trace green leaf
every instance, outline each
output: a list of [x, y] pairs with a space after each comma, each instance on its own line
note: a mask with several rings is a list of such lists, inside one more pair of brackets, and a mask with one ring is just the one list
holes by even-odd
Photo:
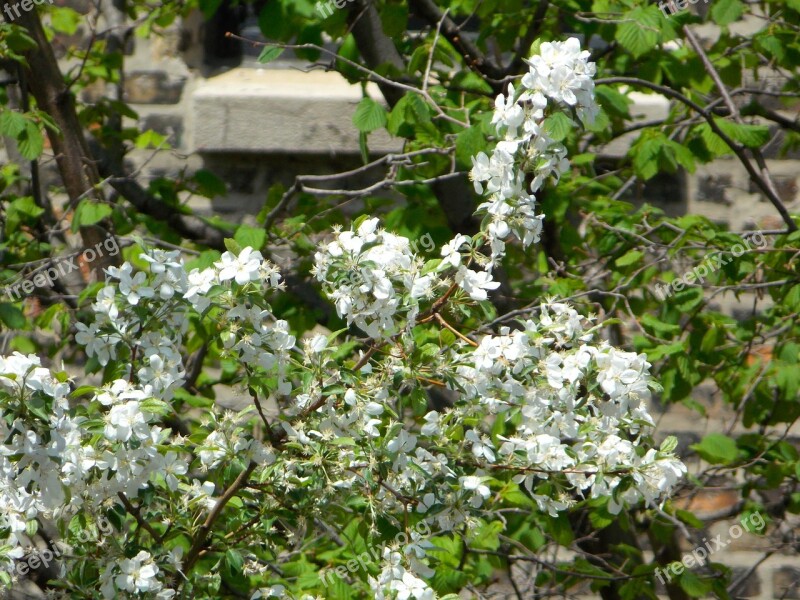
[[90, 385], [84, 385], [78, 387], [70, 393], [70, 398], [77, 399], [84, 395], [93, 394], [97, 393], [97, 387]]
[[629, 113], [629, 106], [633, 103], [627, 97], [613, 88], [607, 85], [601, 85], [596, 88], [596, 93], [599, 104], [608, 112], [614, 116], [622, 118], [630, 118]]
[[83, 199], [79, 204], [75, 211], [72, 223], [72, 231], [75, 232], [82, 226], [92, 225], [109, 216], [113, 211], [111, 207], [107, 204], [95, 202], [88, 199]]
[[640, 321], [657, 335], [661, 336], [668, 335], [670, 336], [680, 334], [681, 330], [681, 327], [677, 325], [663, 322], [655, 316], [649, 313], [644, 313], [641, 317]]
[[659, 41], [660, 33], [660, 20], [658, 8], [654, 5], [647, 7], [639, 7], [627, 12], [623, 16], [623, 23], [617, 27], [616, 40], [635, 57], [639, 57], [652, 50]]
[[223, 0], [199, 0], [199, 6], [206, 20], [210, 19], [217, 11]]
[[227, 189], [225, 183], [213, 173], [207, 169], [200, 169], [192, 176], [198, 185], [198, 192], [203, 195], [210, 198], [227, 195]]
[[388, 119], [387, 128], [392, 135], [404, 137], [410, 137], [413, 133], [413, 125], [430, 122], [432, 114], [430, 106], [415, 93], [409, 92], [402, 98], [398, 102], [394, 107], [389, 115]]
[[634, 249], [629, 251], [622, 256], [616, 259], [615, 264], [620, 267], [628, 266], [640, 261], [644, 255], [643, 252]]
[[646, 181], [655, 176], [659, 170], [659, 159], [663, 145], [666, 140], [665, 135], [652, 131], [645, 131], [632, 147], [629, 152], [633, 159], [633, 166], [636, 173], [639, 177]]
[[44, 146], [44, 137], [39, 127], [34, 121], [28, 120], [25, 125], [24, 131], [17, 136], [18, 150], [23, 157], [29, 160], [33, 160], [39, 157], [43, 150]]
[[3, 109], [0, 113], [0, 134], [6, 135], [15, 139], [26, 128], [26, 119], [23, 114], [9, 109]]
[[708, 353], [713, 352], [723, 337], [723, 332], [717, 327], [711, 324], [703, 337], [701, 343], [701, 351]]
[[763, 145], [769, 140], [770, 136], [769, 128], [764, 125], [752, 125], [736, 123], [723, 118], [714, 118], [715, 122], [722, 132], [734, 140], [739, 142], [749, 148], [757, 148]]
[[693, 571], [687, 570], [682, 573], [680, 580], [681, 587], [690, 597], [697, 598], [706, 597], [711, 588], [707, 581], [700, 579]]
[[682, 340], [668, 345], [659, 345], [646, 351], [649, 360], [659, 360], [664, 357], [673, 355], [685, 352], [685, 344]]
[[6, 230], [10, 232], [14, 230], [22, 223], [31, 223], [44, 213], [44, 209], [35, 204], [34, 198], [27, 196], [23, 196], [12, 201], [7, 207], [7, 217]]
[[460, 71], [452, 79], [453, 87], [465, 90], [466, 91], [481, 94], [492, 94], [493, 91], [490, 85], [481, 77], [472, 71]]
[[10, 329], [15, 329], [17, 330], [24, 329], [26, 322], [24, 315], [20, 309], [14, 305], [9, 303], [0, 303], [0, 320]]
[[786, 56], [786, 51], [782, 43], [779, 38], [773, 35], [761, 35], [754, 40], [757, 48], [767, 54], [771, 55], [781, 61], [783, 61]]
[[678, 444], [678, 440], [676, 436], [671, 435], [666, 437], [660, 446], [660, 451], [666, 453], [671, 453], [676, 449]]
[[368, 97], [364, 97], [361, 101], [356, 109], [352, 119], [353, 123], [360, 132], [369, 133], [383, 127], [387, 124], [387, 110], [378, 102]]
[[226, 249], [233, 254], [238, 256], [242, 249], [240, 245], [234, 240], [229, 238], [225, 238], [224, 242]]
[[158, 415], [167, 415], [171, 410], [170, 405], [163, 401], [153, 398], [147, 398], [140, 403], [141, 409], [146, 412]]
[[70, 36], [75, 34], [83, 20], [82, 15], [73, 9], [65, 7], [53, 7], [50, 12], [50, 21], [53, 28], [56, 31]]
[[260, 250], [264, 245], [266, 241], [266, 232], [261, 228], [256, 228], [242, 224], [237, 230], [234, 236], [234, 240], [243, 248], [249, 246], [256, 250]]
[[341, 446], [356, 446], [355, 440], [351, 437], [338, 437], [333, 439], [330, 443]]
[[548, 135], [556, 141], [563, 141], [574, 127], [574, 123], [564, 112], [556, 112], [545, 119], [544, 126]]
[[682, 312], [687, 313], [694, 309], [702, 303], [704, 299], [703, 289], [697, 286], [693, 286], [675, 293], [673, 299], [676, 307]]
[[703, 438], [701, 442], [691, 446], [703, 459], [712, 464], [723, 464], [730, 463], [736, 460], [738, 456], [738, 451], [735, 440], [723, 434], [713, 433]]
[[485, 150], [487, 146], [487, 142], [485, 137], [481, 131], [479, 126], [474, 126], [460, 132], [456, 137], [456, 157], [458, 165], [463, 168], [472, 168], [471, 158], [480, 152]]
[[557, 517], [549, 517], [547, 520], [549, 525], [548, 528], [548, 532], [558, 544], [566, 547], [573, 542], [574, 536], [572, 528], [566, 514], [561, 512]]
[[699, 135], [709, 153], [716, 157], [724, 156], [724, 155], [733, 153], [731, 149], [723, 139], [713, 131], [708, 123], [704, 123], [699, 126], [695, 130]]
[[228, 549], [225, 554], [225, 561], [226, 565], [232, 573], [241, 573], [244, 564], [244, 560], [241, 554], [237, 551], [232, 549]]
[[678, 519], [690, 526], [698, 529], [702, 529], [705, 525], [705, 524], [691, 512], [683, 509], [678, 509], [675, 514]]
[[38, 530], [38, 523], [36, 519], [31, 519], [26, 522], [26, 532], [29, 537], [34, 537]]
[[695, 155], [686, 146], [672, 140], [668, 140], [665, 146], [671, 153], [674, 160], [684, 168], [691, 173], [693, 173], [695, 169]]
[[711, 16], [715, 23], [721, 26], [726, 26], [740, 18], [744, 12], [744, 6], [740, 0], [714, 0], [711, 10]]
[[275, 60], [283, 54], [284, 48], [273, 46], [266, 46], [259, 55], [257, 61], [261, 64], [266, 64]]
[[148, 130], [138, 135], [135, 141], [136, 148], [145, 149], [152, 148], [157, 149], [168, 148], [171, 146], [166, 142], [167, 136], [158, 133], [152, 130]]

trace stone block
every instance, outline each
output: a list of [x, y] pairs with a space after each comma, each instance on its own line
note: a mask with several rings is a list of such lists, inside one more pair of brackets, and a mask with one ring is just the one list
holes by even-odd
[[773, 571], [773, 595], [778, 598], [782, 598], [788, 600], [800, 600], [800, 568], [788, 566], [783, 566]]
[[[773, 180], [776, 190], [781, 201], [788, 204], [794, 202], [797, 196], [798, 189], [797, 178], [793, 176], [773, 175]], [[749, 183], [749, 192], [762, 194], [760, 198], [763, 203], [769, 201], [752, 180]]]
[[697, 200], [727, 205], [731, 204], [730, 200], [726, 197], [726, 192], [733, 184], [731, 175], [725, 174], [708, 174], [697, 177]]
[[[260, 69], [234, 69], [229, 72], [199, 84], [193, 95], [193, 121], [195, 125], [194, 149], [199, 152], [262, 153], [336, 155], [359, 154], [358, 132], [352, 122], [352, 116], [361, 97], [360, 87], [348, 84], [339, 74], [331, 73]], [[390, 137], [385, 131], [377, 131], [369, 136], [369, 149], [375, 152], [399, 151], [402, 147], [401, 141]], [[380, 98], [379, 92], [371, 86], [370, 91], [376, 99]]]
[[[739, 516], [738, 518], [730, 519], [713, 523], [708, 527], [706, 539], [711, 540], [718, 539], [725, 544], [724, 548], [719, 549], [720, 558], [730, 553], [756, 551], [767, 551], [776, 545], [769, 535], [760, 535], [759, 531], [766, 531], [766, 522], [758, 519], [749, 519]], [[715, 547], [713, 540], [710, 547]], [[760, 530], [759, 525], [763, 526]]]
[[[736, 591], [732, 596], [736, 598], [753, 598], [758, 597], [761, 593], [762, 586], [760, 576], [756, 570], [748, 575], [744, 581], [737, 587]], [[750, 569], [743, 567], [732, 568], [731, 582], [739, 581], [741, 577], [745, 576]]]
[[171, 78], [165, 73], [160, 71], [138, 71], [127, 74], [125, 82], [125, 101], [135, 104], [178, 104], [187, 80], [183, 77]]
[[692, 495], [691, 500], [683, 499], [676, 499], [676, 506], [693, 512], [698, 518], [703, 519], [713, 518], [721, 514], [725, 514], [732, 508], [737, 505], [740, 499], [739, 493], [734, 490], [709, 490], [703, 489]]

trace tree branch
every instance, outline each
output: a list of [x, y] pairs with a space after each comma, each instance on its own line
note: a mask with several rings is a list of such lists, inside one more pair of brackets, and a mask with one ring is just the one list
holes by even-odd
[[[751, 148], [750, 151], [760, 171], [760, 177], [754, 181], [763, 191], [792, 231], [797, 231], [797, 226], [791, 218], [780, 198], [762, 153], [758, 148]], [[729, 94], [727, 88], [694, 34], [688, 25], [684, 25], [683, 30], [689, 43], [701, 59], [706, 70], [713, 80], [732, 116], [739, 123], [744, 123], [739, 111]], [[742, 155], [737, 154], [742, 161], [746, 155], [742, 147]]]
[[134, 506], [125, 495], [123, 492], [119, 492], [118, 496], [122, 502], [127, 512], [135, 518], [140, 527], [147, 531], [156, 542], [162, 543], [163, 539], [142, 516], [138, 507]]
[[210, 532], [214, 524], [227, 504], [238, 492], [246, 483], [248, 479], [257, 466], [255, 462], [250, 462], [246, 469], [242, 471], [236, 479], [227, 489], [217, 501], [214, 507], [200, 528], [187, 555], [184, 565], [184, 572], [188, 575], [195, 564]]
[[751, 179], [767, 197], [781, 216], [790, 231], [797, 231], [798, 228], [774, 189], [764, 178], [769, 175], [765, 164], [761, 173], [753, 166], [746, 153], [746, 147], [732, 139], [718, 126], [713, 114], [705, 109], [689, 98], [674, 89], [635, 77], [620, 76], [616, 77], [602, 78], [595, 81], [596, 85], [618, 83], [632, 85], [647, 88], [671, 98], [679, 101], [693, 110], [704, 118], [713, 132], [723, 140], [731, 149], [745, 168]]
[[[36, 46], [25, 52], [25, 80], [39, 108], [50, 116], [58, 128], [58, 133], [47, 128], [47, 133], [61, 177], [73, 208], [86, 194], [93, 195], [100, 203], [105, 201], [100, 186], [100, 178], [96, 163], [83, 136], [83, 129], [77, 116], [75, 98], [65, 83], [51, 44], [47, 38], [36, 10], [22, 11], [14, 23], [25, 29], [27, 33], [35, 42]], [[103, 243], [113, 229], [110, 220], [106, 219], [96, 225], [81, 227], [80, 231], [84, 247], [89, 248]], [[90, 266], [98, 280], [104, 279], [103, 269], [116, 263], [119, 259], [103, 252]], [[3, 10], [11, 5], [11, 0], [1, 0], [0, 6]]]
[[503, 81], [506, 75], [505, 71], [482, 53], [473, 42], [463, 35], [460, 29], [449, 17], [445, 16], [433, 0], [410, 0], [409, 5], [416, 13], [434, 27], [441, 23], [441, 33], [459, 52], [464, 58], [468, 66], [486, 79], [489, 84], [499, 93], [503, 86]]

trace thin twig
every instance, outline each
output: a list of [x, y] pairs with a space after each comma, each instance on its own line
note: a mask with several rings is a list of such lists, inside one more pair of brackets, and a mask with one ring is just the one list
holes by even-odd
[[140, 527], [149, 533], [154, 540], [160, 544], [164, 541], [162, 538], [142, 516], [139, 508], [132, 504], [123, 492], [118, 492], [118, 496], [122, 502], [127, 512], [135, 518]]

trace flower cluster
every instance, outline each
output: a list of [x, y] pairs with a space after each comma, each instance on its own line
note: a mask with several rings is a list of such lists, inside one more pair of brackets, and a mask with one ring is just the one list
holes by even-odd
[[408, 239], [379, 229], [377, 217], [363, 221], [354, 231], [337, 232], [335, 239], [321, 248], [315, 255], [314, 274], [328, 296], [334, 303], [339, 316], [347, 318], [348, 324], [355, 324], [374, 339], [386, 339], [398, 332], [400, 319], [405, 319], [408, 328], [414, 327], [420, 300], [431, 297], [435, 277], [422, 273], [422, 263], [413, 253]]
[[[498, 464], [520, 473], [513, 478], [529, 491], [542, 509], [554, 515], [575, 501], [566, 499], [572, 489], [591, 498], [611, 496], [610, 510], [618, 512], [624, 501], [632, 504], [643, 498], [650, 502], [669, 492], [686, 469], [674, 456], [650, 454], [642, 458], [637, 452], [639, 441], [652, 432], [654, 423], [646, 408], [651, 395], [649, 365], [643, 355], [620, 351], [596, 339], [595, 330], [585, 328], [584, 321], [576, 311], [563, 303], [551, 302], [540, 307], [540, 319], [520, 322], [521, 330], [502, 329], [499, 335], [486, 335], [468, 359], [463, 356], [453, 357], [462, 364], [457, 368], [460, 383], [471, 400], [515, 423], [510, 434], [498, 436], [499, 448], [487, 436], [471, 431], [465, 436], [474, 457], [484, 463]], [[545, 481], [549, 489], [558, 486], [558, 494], [545, 495], [537, 491], [537, 486]], [[442, 426], [453, 421], [452, 414], [436, 420]]]
[[[507, 94], [497, 96], [492, 122], [501, 138], [490, 156], [482, 152], [473, 157], [473, 168], [470, 174], [477, 193], [486, 195], [488, 199], [477, 208], [487, 213], [490, 221], [485, 230], [494, 263], [504, 254], [505, 239], [512, 233], [527, 247], [540, 239], [543, 215], [536, 214], [536, 191], [551, 177], [557, 181], [569, 168], [565, 146], [548, 136], [545, 124], [546, 113], [564, 107], [573, 110], [584, 124], [592, 123], [598, 110], [594, 97], [594, 64], [587, 61], [589, 53], [581, 50], [577, 39], [571, 38], [564, 42], [542, 43], [539, 54], [529, 59], [530, 70], [522, 79], [519, 93], [511, 84]], [[525, 185], [529, 174], [533, 176], [530, 186]]]
[[[149, 249], [139, 256], [150, 271], [135, 271], [131, 263], [108, 269], [109, 283], [99, 291], [92, 306], [94, 321], [76, 324], [76, 340], [96, 362], [110, 373], [123, 374], [99, 387], [86, 386], [77, 391], [90, 399], [77, 414], [67, 399], [72, 389], [66, 377], [41, 367], [38, 357], [16, 354], [0, 358], [0, 426], [3, 442], [0, 447], [0, 528], [7, 532], [5, 559], [21, 558], [34, 547], [32, 523], [38, 518], [53, 519], [66, 531], [71, 515], [99, 513], [145, 490], [162, 493], [166, 502], [177, 496], [189, 514], [214, 507], [214, 483], [186, 480], [193, 457], [181, 439], [159, 424], [186, 375], [182, 357], [190, 319], [205, 316], [219, 326], [220, 353], [234, 356], [240, 364], [276, 378], [275, 389], [286, 389], [281, 376], [295, 342], [286, 322], [275, 319], [264, 301], [264, 292], [280, 286], [278, 270], [249, 247], [237, 255], [226, 251], [212, 267], [188, 270], [178, 252]], [[144, 550], [132, 558], [111, 557], [99, 583], [104, 598], [118, 597], [120, 592], [152, 594], [155, 598], [169, 598], [175, 593], [158, 583], [159, 565]], [[222, 461], [242, 457], [267, 465], [275, 456], [250, 436], [223, 419], [196, 450], [197, 464], [207, 469], [218, 467]]]
[[539, 54], [531, 57], [527, 62], [531, 70], [522, 77], [522, 84], [526, 91], [523, 95], [524, 99], [531, 98], [534, 105], [544, 107], [548, 99], [576, 108], [580, 120], [585, 123], [592, 123], [597, 115], [598, 108], [594, 98], [594, 83], [593, 78], [596, 72], [595, 65], [587, 60], [590, 55], [589, 51], [581, 50], [578, 38], [570, 38], [563, 42], [546, 42], [541, 45]]
[[[0, 447], [0, 507], [0, 527], [8, 531], [6, 546], [11, 548], [6, 558], [20, 558], [34, 549], [31, 525], [38, 518], [55, 518], [67, 523], [69, 516], [79, 511], [90, 514], [100, 511], [107, 500], [117, 501], [120, 495], [135, 496], [155, 474], [169, 470], [179, 474], [186, 473], [187, 463], [175, 453], [161, 454], [158, 448], [167, 435], [160, 427], [151, 425], [155, 415], [147, 408], [155, 408], [159, 402], [147, 399], [143, 390], [122, 380], [113, 381], [95, 395], [96, 403], [111, 408], [105, 415], [105, 425], [71, 413], [67, 396], [71, 389], [63, 376], [55, 376], [40, 366], [38, 357], [17, 354], [0, 358], [0, 406], [5, 419], [0, 420], [1, 435], [4, 442]], [[158, 591], [161, 586], [154, 583], [127, 579], [129, 592], [138, 581], [147, 586], [136, 589]], [[116, 596], [111, 591], [104, 597], [111, 598]]]

